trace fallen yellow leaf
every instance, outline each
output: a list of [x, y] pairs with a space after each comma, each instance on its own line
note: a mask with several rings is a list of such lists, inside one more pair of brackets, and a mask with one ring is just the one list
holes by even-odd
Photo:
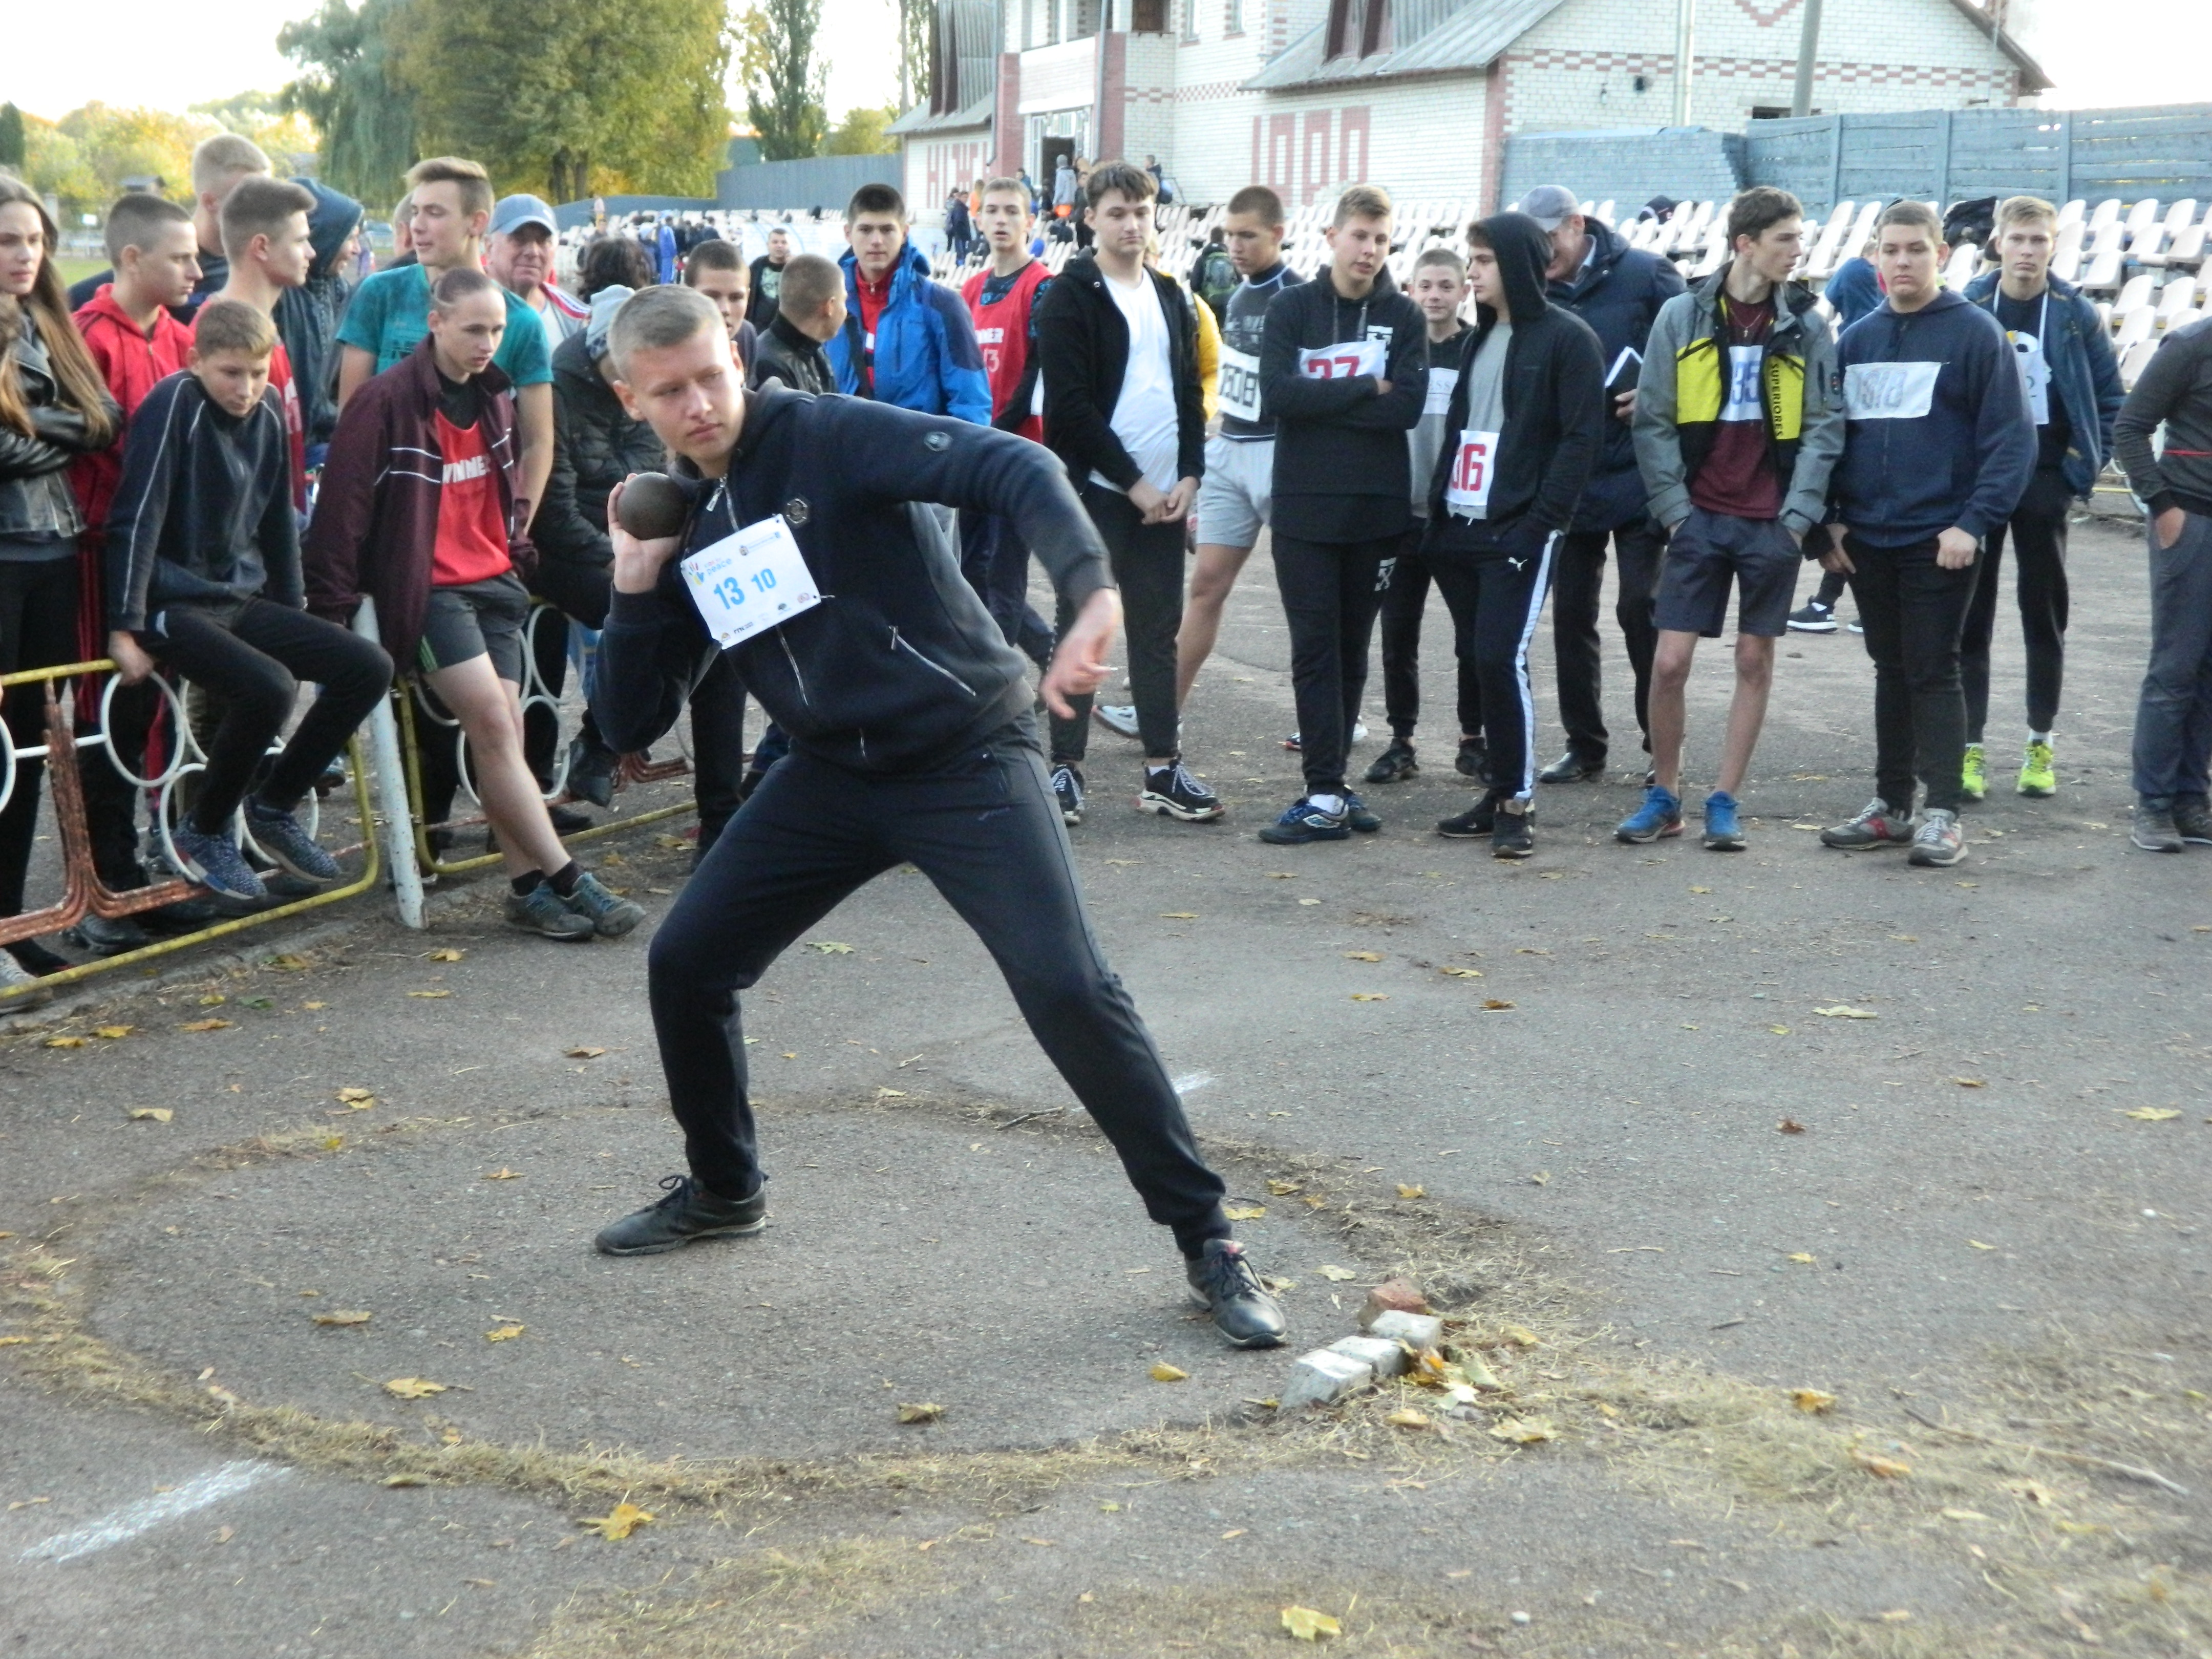
[[1314, 898], [1301, 898], [1297, 901], [1298, 905], [1305, 907], [1319, 906], [1322, 902]]
[[489, 1342], [502, 1342], [513, 1340], [523, 1334], [527, 1327], [516, 1322], [503, 1324], [486, 1333], [485, 1340]]
[[1351, 1000], [1369, 1002], [1385, 1000], [1389, 1000], [1387, 994], [1361, 993], [1355, 993], [1351, 994]]
[[1512, 1443], [1526, 1445], [1550, 1441], [1556, 1437], [1555, 1431], [1547, 1423], [1540, 1419], [1507, 1419], [1493, 1425], [1489, 1431], [1490, 1437]]
[[1400, 1183], [1397, 1187], [1398, 1196], [1402, 1200], [1409, 1200], [1420, 1199], [1425, 1196], [1425, 1188], [1418, 1184]]
[[1482, 1008], [1486, 1011], [1504, 1011], [1513, 1009], [1516, 1006], [1513, 1001], [1492, 998], [1484, 1000]]
[[1177, 912], [1176, 913], [1161, 913], [1162, 919], [1180, 920], [1199, 920], [1198, 913]]
[[1395, 1426], [1419, 1430], [1432, 1427], [1431, 1419], [1424, 1413], [1410, 1408], [1401, 1408], [1388, 1413], [1385, 1421]]
[[106, 1025], [95, 1028], [94, 1035], [106, 1039], [113, 1040], [124, 1038], [131, 1034], [135, 1027], [125, 1024], [121, 1025]]
[[314, 1314], [311, 1317], [311, 1322], [318, 1326], [341, 1327], [358, 1326], [368, 1322], [373, 1316], [370, 1310], [351, 1310]]
[[1996, 1250], [1998, 1247], [1970, 1238], [1967, 1242], [1971, 1247], [1978, 1250], [1988, 1251]]
[[209, 1018], [184, 1023], [179, 1029], [187, 1032], [205, 1032], [233, 1028], [234, 1023], [220, 1018]]
[[1852, 1462], [1866, 1472], [1883, 1479], [1895, 1479], [1911, 1475], [1911, 1471], [1909, 1466], [1853, 1447], [1850, 1453]]
[[1297, 1193], [1302, 1189], [1299, 1182], [1271, 1177], [1267, 1182], [1267, 1189], [1272, 1194], [1281, 1196]]
[[1875, 1011], [1855, 1008], [1845, 1005], [1838, 1005], [1830, 1007], [1817, 1007], [1812, 1012], [1822, 1017], [1856, 1019], [1873, 1019], [1880, 1017]]
[[1443, 975], [1463, 979], [1478, 979], [1484, 976], [1481, 970], [1462, 967], [1444, 967], [1439, 970]]
[[434, 962], [447, 963], [458, 962], [464, 958], [465, 951], [459, 949], [449, 947], [442, 947], [426, 953], [426, 959]]
[[2143, 1107], [2124, 1111], [2122, 1115], [2132, 1119], [2146, 1121], [2161, 1121], [2172, 1120], [2181, 1115], [2179, 1110], [2173, 1109]]
[[605, 1047], [580, 1046], [567, 1049], [565, 1053], [568, 1058], [591, 1059], [603, 1056], [608, 1052]]
[[1692, 886], [1688, 890], [1691, 893], [1698, 895], [1709, 895], [1712, 890], [1706, 886]]
[[1164, 1361], [1157, 1362], [1150, 1368], [1149, 1374], [1152, 1380], [1162, 1382], [1173, 1382], [1188, 1380], [1188, 1373], [1172, 1364]]
[[1786, 1259], [1791, 1262], [1802, 1265], [1813, 1265], [1816, 1258], [1810, 1253], [1790, 1253]]
[[1318, 1270], [1322, 1277], [1333, 1282], [1350, 1281], [1358, 1275], [1352, 1270], [1332, 1265], [1323, 1265]]
[[1334, 1617], [1316, 1610], [1297, 1606], [1288, 1606], [1280, 1610], [1281, 1626], [1297, 1639], [1311, 1644], [1324, 1637], [1332, 1638], [1341, 1634], [1341, 1626]]
[[440, 1000], [450, 997], [452, 993], [446, 989], [432, 989], [430, 990], [413, 990], [406, 994], [410, 999], [423, 1000]]
[[945, 1407], [932, 1401], [914, 1403], [902, 1403], [896, 1406], [896, 1421], [902, 1425], [921, 1425], [936, 1421], [943, 1417]]
[[149, 1121], [159, 1123], [167, 1123], [173, 1120], [173, 1109], [165, 1108], [134, 1108], [129, 1109], [129, 1118], [133, 1121]]
[[1832, 1409], [1836, 1403], [1837, 1397], [1830, 1393], [1814, 1389], [1804, 1388], [1792, 1390], [1790, 1395], [1791, 1402], [1797, 1410], [1810, 1414], [1823, 1413]]
[[1533, 1347], [1540, 1345], [1540, 1340], [1535, 1334], [1522, 1326], [1509, 1324], [1502, 1328], [1502, 1334], [1517, 1346], [1523, 1347]]
[[311, 965], [307, 958], [295, 953], [284, 953], [269, 958], [265, 964], [268, 968], [282, 971], [299, 971], [306, 969]]
[[396, 1488], [424, 1486], [428, 1484], [425, 1477], [419, 1474], [402, 1473], [388, 1476], [381, 1483], [384, 1486]]
[[1785, 1025], [1777, 1024], [1770, 1026], [1769, 1030], [1773, 1035], [1790, 1035], [1791, 1028]]
[[227, 997], [220, 994], [210, 994], [201, 996], [198, 1000], [199, 1006], [212, 1006], [222, 1005], [227, 1001]]
[[502, 1181], [521, 1178], [520, 1173], [503, 1166], [500, 1169], [486, 1174], [481, 1178], [491, 1181]]
[[618, 1503], [607, 1516], [592, 1518], [579, 1518], [578, 1523], [596, 1532], [607, 1541], [618, 1541], [627, 1539], [638, 1527], [653, 1522], [655, 1518], [653, 1514], [625, 1500]]
[[1379, 953], [1370, 951], [1356, 951], [1344, 952], [1346, 959], [1370, 963], [1379, 963], [1382, 958]]
[[1954, 1521], [1971, 1522], [1987, 1521], [1990, 1517], [1983, 1513], [1967, 1509], [1946, 1507], [1941, 1512], [1943, 1517]]
[[418, 1377], [409, 1376], [392, 1379], [382, 1385], [386, 1390], [401, 1399], [412, 1400], [425, 1398], [447, 1390], [447, 1386]]
[[320, 1011], [325, 1009], [329, 1006], [328, 1002], [317, 1000], [304, 1001], [301, 1007], [309, 1011]]
[[1231, 1220], [1252, 1220], [1261, 1218], [1266, 1214], [1265, 1206], [1256, 1205], [1227, 1205], [1224, 1206], [1224, 1215]]
[[1954, 1076], [1950, 1080], [1960, 1087], [1978, 1088], [1986, 1086], [1985, 1080], [1961, 1076]]

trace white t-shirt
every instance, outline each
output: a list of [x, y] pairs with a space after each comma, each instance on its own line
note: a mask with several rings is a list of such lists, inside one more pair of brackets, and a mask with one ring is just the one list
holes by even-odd
[[[1141, 272], [1134, 284], [1124, 284], [1103, 272], [1106, 289], [1123, 313], [1130, 337], [1127, 363], [1109, 424], [1148, 483], [1164, 493], [1177, 483], [1179, 422], [1167, 320], [1150, 274]], [[1109, 489], [1116, 487], [1096, 471], [1091, 481]]]

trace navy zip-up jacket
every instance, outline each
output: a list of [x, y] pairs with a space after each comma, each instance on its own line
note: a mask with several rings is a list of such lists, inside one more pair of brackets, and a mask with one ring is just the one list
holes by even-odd
[[[1666, 302], [1686, 290], [1685, 280], [1671, 259], [1629, 247], [1626, 239], [1601, 221], [1588, 219], [1585, 230], [1595, 246], [1585, 264], [1571, 276], [1547, 285], [1549, 302], [1571, 311], [1595, 333], [1607, 374], [1626, 349], [1643, 355], [1652, 325]], [[1648, 500], [1635, 454], [1632, 424], [1613, 414], [1613, 392], [1607, 395], [1603, 450], [1580, 497], [1571, 529], [1579, 532], [1609, 531], [1639, 521], [1648, 514]]]
[[[724, 480], [690, 479], [696, 504], [684, 538], [685, 556], [779, 513], [786, 519], [822, 597], [819, 605], [738, 643], [727, 653], [747, 689], [799, 749], [849, 770], [876, 775], [921, 772], [1030, 713], [1029, 666], [960, 573], [958, 554], [924, 503], [936, 502], [1009, 519], [1072, 605], [1111, 583], [1105, 550], [1055, 456], [1038, 444], [981, 425], [842, 396], [812, 397], [772, 384], [747, 393], [744, 429]], [[717, 651], [672, 558], [653, 593], [615, 592], [601, 641], [592, 708], [601, 732], [619, 751], [639, 751], [671, 727]]]
[[1980, 539], [2010, 518], [2033, 474], [2038, 444], [2011, 347], [1992, 315], [1946, 290], [1917, 312], [1902, 314], [1886, 304], [1843, 332], [1838, 346], [1846, 418], [1845, 447], [1831, 483], [1837, 518], [1871, 547], [1904, 547], [1932, 540], [1954, 526]]
[[[2070, 492], [2086, 500], [2112, 452], [2113, 427], [2126, 396], [2111, 338], [2095, 307], [2077, 288], [2054, 276], [2047, 279], [2051, 304], [2050, 337], [2041, 342], [2054, 389], [2069, 426], [2070, 440], [2061, 469]], [[1973, 280], [1964, 291], [1969, 301], [1995, 314], [2001, 278], [1994, 270]]]

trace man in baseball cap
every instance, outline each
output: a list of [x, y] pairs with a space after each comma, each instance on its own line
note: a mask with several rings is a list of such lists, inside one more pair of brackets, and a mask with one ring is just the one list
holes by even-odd
[[582, 329], [588, 314], [585, 307], [554, 288], [554, 248], [558, 228], [552, 208], [536, 195], [516, 193], [496, 202], [488, 228], [487, 267], [494, 278], [532, 308], [544, 327], [549, 351]]
[[1660, 307], [1686, 287], [1674, 264], [1661, 256], [1634, 250], [1608, 225], [1583, 215], [1577, 192], [1560, 185], [1543, 185], [1527, 192], [1516, 206], [1549, 233], [1553, 255], [1547, 271], [1547, 299], [1575, 313], [1596, 332], [1606, 362], [1607, 444], [1555, 555], [1553, 602], [1555, 671], [1566, 752], [1540, 774], [1542, 782], [1556, 785], [1603, 776], [1610, 739], [1602, 711], [1598, 611], [1608, 542], [1620, 564], [1616, 613], [1633, 672], [1636, 722], [1648, 732], [1649, 687], [1656, 640], [1652, 604], [1666, 538], [1651, 519], [1630, 434], [1643, 348]]

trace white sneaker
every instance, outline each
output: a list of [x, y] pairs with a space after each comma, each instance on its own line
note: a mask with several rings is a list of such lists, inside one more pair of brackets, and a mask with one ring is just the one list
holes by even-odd
[[1137, 739], [1140, 734], [1135, 705], [1110, 705], [1096, 702], [1093, 708], [1094, 718], [1110, 731], [1126, 738]]
[[[1347, 742], [1347, 746], [1363, 742], [1369, 735], [1368, 729], [1363, 721], [1355, 720]], [[1287, 750], [1302, 750], [1302, 734], [1295, 732], [1282, 740], [1282, 746]]]
[[[0, 1017], [46, 1006], [54, 1000], [54, 990], [20, 964], [10, 951], [0, 948], [0, 990], [13, 992], [0, 1000]], [[31, 988], [20, 991], [14, 990], [18, 987]]]

